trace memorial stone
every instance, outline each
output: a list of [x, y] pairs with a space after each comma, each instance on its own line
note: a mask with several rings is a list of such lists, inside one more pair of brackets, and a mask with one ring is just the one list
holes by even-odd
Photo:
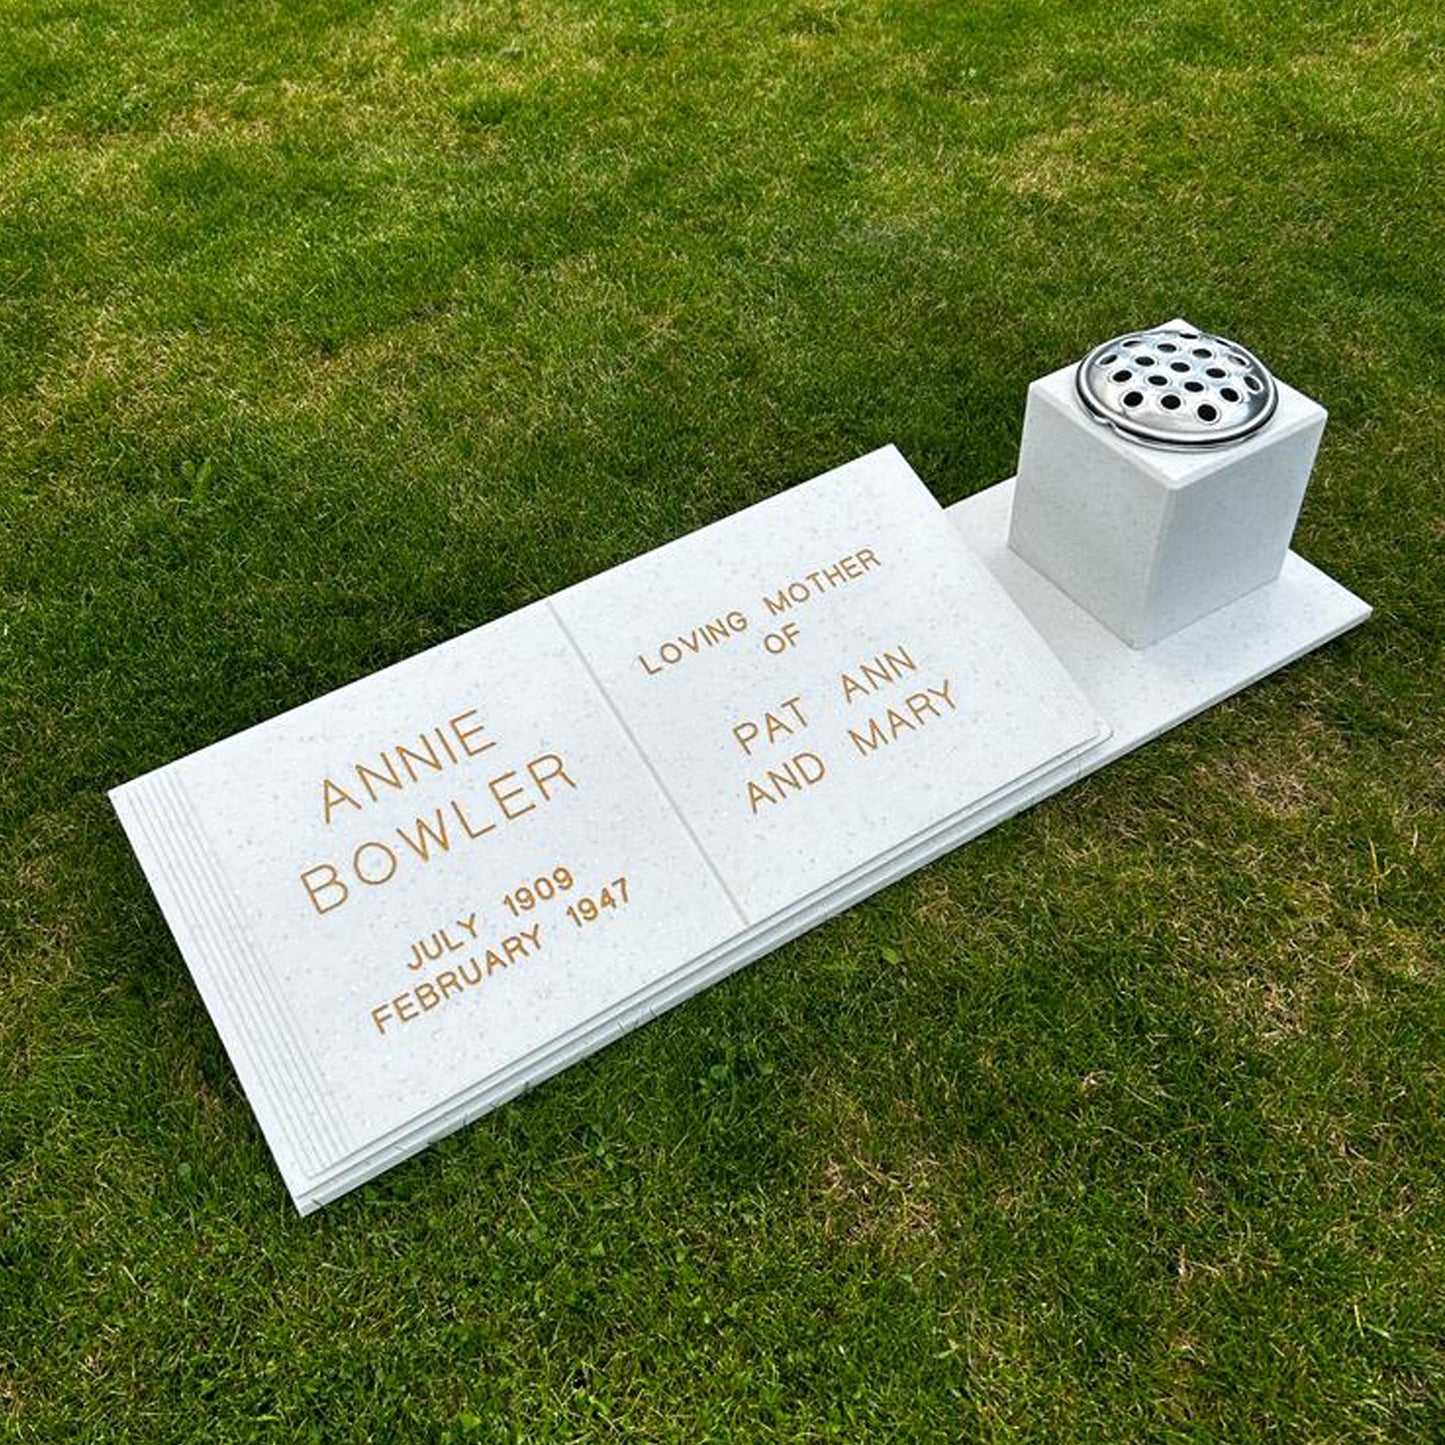
[[1032, 387], [1020, 474], [943, 511], [894, 447], [878, 450], [682, 539], [114, 789], [115, 806], [300, 1210], [314, 1209], [895, 879], [1362, 620], [1369, 607], [1287, 549], [1324, 412], [1282, 384], [1240, 437], [1209, 455], [1156, 449], [1099, 422], [1068, 368]]

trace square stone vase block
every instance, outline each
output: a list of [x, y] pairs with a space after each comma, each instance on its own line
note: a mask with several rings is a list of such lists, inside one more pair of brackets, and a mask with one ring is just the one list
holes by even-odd
[[1238, 443], [1212, 450], [1167, 450], [1129, 441], [1089, 415], [1076, 396], [1072, 364], [1030, 384], [1008, 541], [1010, 548], [1130, 646], [1142, 649], [1276, 578], [1283, 565], [1326, 420], [1324, 408], [1281, 381], [1276, 412], [1260, 431]]

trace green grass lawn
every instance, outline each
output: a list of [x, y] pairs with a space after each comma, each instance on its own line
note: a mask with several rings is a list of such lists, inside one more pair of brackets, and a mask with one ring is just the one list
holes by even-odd
[[[1422, 1441], [1445, 1438], [1445, 984], [1441, 984], [1445, 181], [1441, 14], [1421, 3], [697, 3], [0, 0], [0, 1437], [21, 1440]], [[228, 1062], [103, 794], [108, 787], [892, 440], [947, 503], [1012, 469], [1027, 382], [1113, 333], [1180, 313], [1243, 340], [1333, 414], [1296, 545], [1378, 608], [1368, 626], [896, 886], [304, 1222], [295, 1216]]]

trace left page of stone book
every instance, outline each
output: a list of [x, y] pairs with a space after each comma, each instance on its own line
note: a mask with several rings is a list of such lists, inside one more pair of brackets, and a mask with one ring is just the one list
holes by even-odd
[[521, 610], [123, 785], [110, 795], [294, 1197], [329, 1168], [666, 973], [723, 942], [741, 927], [735, 907], [545, 603]]

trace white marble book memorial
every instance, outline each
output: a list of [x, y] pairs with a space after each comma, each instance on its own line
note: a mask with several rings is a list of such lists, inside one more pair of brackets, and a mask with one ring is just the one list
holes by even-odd
[[1369, 609], [1291, 554], [1275, 576], [1142, 650], [1110, 630], [1009, 546], [1010, 482], [945, 513], [895, 449], [884, 448], [599, 576], [127, 783], [111, 793], [118, 813], [221, 1036], [298, 1208], [313, 1209], [846, 906], [1360, 619]]
[[124, 785], [113, 798], [300, 1207], [307, 1208], [521, 1088], [828, 911], [851, 884], [1032, 782], [1055, 776], [1108, 731], [1079, 690], [896, 451], [886, 448], [641, 558]]

